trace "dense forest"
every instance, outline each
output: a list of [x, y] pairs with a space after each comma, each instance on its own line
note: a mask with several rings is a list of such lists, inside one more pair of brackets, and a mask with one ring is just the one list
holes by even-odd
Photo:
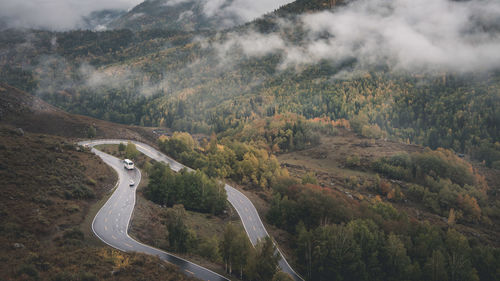
[[170, 155], [190, 167], [201, 170], [209, 176], [215, 178], [229, 178], [238, 182], [265, 189], [269, 188], [272, 181], [277, 177], [286, 174], [286, 170], [282, 170], [275, 156], [269, 153], [265, 150], [252, 145], [226, 139], [219, 143], [215, 137], [203, 147], [197, 146], [189, 134], [185, 133], [175, 133], [171, 138], [159, 142], [160, 149], [168, 155]]
[[150, 180], [146, 192], [146, 196], [157, 204], [165, 205], [170, 207], [176, 204], [182, 204], [186, 209], [215, 214], [220, 214], [226, 207], [226, 203], [227, 197], [224, 189], [222, 185], [214, 180], [210, 180], [204, 173], [198, 171], [190, 174], [187, 170], [183, 170], [176, 174], [162, 164], [158, 163], [151, 168], [150, 175]]
[[432, 225], [427, 222], [420, 222], [410, 218], [387, 203], [376, 201], [370, 204], [347, 201], [331, 190], [317, 186], [299, 184], [289, 179], [282, 179], [274, 186], [275, 194], [270, 211], [267, 215], [270, 222], [294, 234], [299, 267], [308, 280], [331, 280], [332, 276], [339, 280], [497, 280], [498, 276], [497, 268], [500, 255], [498, 248], [490, 248], [468, 239], [453, 228], [453, 215], [450, 214], [449, 223], [451, 227], [447, 230]]

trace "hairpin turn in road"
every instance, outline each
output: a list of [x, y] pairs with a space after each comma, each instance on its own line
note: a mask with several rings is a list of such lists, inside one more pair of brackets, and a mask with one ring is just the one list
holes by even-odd
[[[77, 144], [92, 147], [92, 151], [100, 157], [109, 165], [117, 171], [119, 178], [118, 187], [97, 214], [92, 224], [93, 231], [101, 240], [110, 246], [126, 252], [132, 251], [145, 253], [158, 256], [162, 259], [178, 266], [187, 274], [203, 280], [220, 281], [228, 279], [210, 270], [168, 253], [141, 243], [131, 238], [128, 234], [128, 227], [135, 203], [135, 190], [141, 179], [141, 175], [139, 169], [129, 170], [123, 169], [122, 160], [93, 148], [94, 146], [104, 144], [134, 143], [139, 151], [151, 158], [169, 165], [172, 170], [177, 171], [186, 168], [191, 171], [193, 170], [181, 164], [152, 147], [141, 142], [125, 140], [100, 140], [82, 141]], [[227, 199], [236, 210], [240, 217], [246, 232], [252, 244], [255, 245], [259, 239], [269, 236], [253, 204], [245, 195], [229, 185], [225, 184]], [[289, 274], [297, 281], [304, 281], [291, 267], [278, 249], [281, 257], [279, 263], [280, 269]], [[136, 185], [131, 188], [129, 184], [130, 180], [134, 181]]]

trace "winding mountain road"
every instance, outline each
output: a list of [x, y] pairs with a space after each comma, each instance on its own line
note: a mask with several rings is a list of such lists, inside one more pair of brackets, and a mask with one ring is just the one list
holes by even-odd
[[[131, 238], [128, 234], [128, 227], [135, 203], [135, 190], [141, 178], [139, 169], [129, 170], [124, 169], [122, 160], [93, 148], [97, 145], [126, 143], [130, 140], [108, 139], [104, 140], [79, 141], [79, 145], [91, 147], [93, 152], [102, 158], [104, 162], [116, 170], [119, 176], [118, 188], [99, 211], [94, 219], [92, 226], [94, 233], [107, 244], [122, 251], [132, 251], [145, 253], [158, 256], [162, 259], [179, 266], [186, 273], [203, 280], [229, 280], [224, 277], [210, 270], [165, 252], [141, 243]], [[256, 245], [259, 239], [269, 236], [254, 206], [246, 196], [232, 186], [225, 184], [227, 199], [236, 210], [240, 217], [246, 232], [252, 244]], [[170, 168], [177, 172], [183, 168], [191, 169], [170, 158], [149, 145], [135, 141], [130, 141], [135, 144], [138, 150], [152, 159], [169, 164]], [[282, 270], [290, 275], [297, 281], [304, 281], [291, 267], [278, 248], [281, 258], [278, 263]], [[131, 178], [136, 184], [131, 188], [128, 183]]]

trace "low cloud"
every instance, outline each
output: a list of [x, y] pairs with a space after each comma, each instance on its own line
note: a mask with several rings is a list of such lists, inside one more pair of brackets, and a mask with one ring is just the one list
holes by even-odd
[[204, 11], [207, 16], [234, 15], [236, 16], [244, 22], [252, 20], [281, 6], [293, 2], [290, 0], [255, 0], [251, 1], [243, 0], [234, 0], [230, 1], [226, 0], [205, 0]]
[[134, 88], [136, 83], [140, 80], [140, 85], [138, 89], [138, 94], [145, 96], [149, 96], [162, 91], [167, 91], [168, 87], [168, 82], [164, 80], [157, 82], [152, 82], [144, 72], [124, 67], [113, 67], [113, 66], [100, 69], [97, 69], [91, 65], [84, 63], [79, 66], [78, 74], [81, 78], [79, 81], [80, 84], [96, 92], [100, 92], [104, 89], [113, 89]]
[[82, 63], [77, 72], [81, 78], [81, 80], [85, 85], [91, 89], [97, 89], [103, 87], [109, 88], [113, 88], [117, 89], [122, 87], [131, 86], [133, 80], [136, 76], [133, 71], [126, 68], [120, 67], [110, 67], [103, 69], [97, 69], [86, 63]]
[[227, 40], [223, 40], [222, 43], [217, 43], [213, 46], [217, 51], [219, 58], [223, 60], [226, 56], [229, 59], [233, 59], [233, 56], [239, 56], [242, 51], [247, 57], [260, 57], [279, 51], [284, 51], [286, 47], [285, 41], [277, 34], [266, 34], [266, 35], [253, 31], [244, 34], [234, 33], [230, 33]]
[[244, 23], [255, 19], [284, 5], [294, 1], [292, 0], [254, 0], [250, 1], [246, 0], [166, 0], [165, 5], [170, 6], [174, 6], [180, 4], [192, 2], [199, 2], [203, 9], [203, 13], [208, 17], [215, 17], [224, 19], [223, 24], [224, 23], [228, 26]]
[[53, 30], [68, 30], [82, 27], [84, 23], [84, 17], [95, 11], [107, 9], [127, 10], [140, 3], [142, 0], [109, 0], [105, 1], [97, 0], [53, 0], [49, 1], [39, 0], [2, 0], [0, 3], [0, 17], [8, 27], [23, 28], [39, 28]]
[[163, 4], [166, 6], [173, 6], [185, 3], [191, 2], [193, 0], [165, 0], [167, 1]]
[[280, 68], [295, 67], [306, 64], [313, 64], [325, 60], [341, 63], [346, 60], [354, 61], [357, 69], [367, 69], [379, 66], [387, 66], [393, 71], [430, 72], [448, 71], [459, 72], [482, 71], [500, 68], [500, 1], [493, 0], [452, 1], [448, 0], [357, 0], [335, 10], [303, 15], [298, 22], [305, 33], [304, 38], [298, 42], [290, 42], [283, 37], [284, 30], [290, 28], [290, 22], [280, 24], [282, 31], [266, 35], [255, 33], [244, 35], [234, 33], [223, 43], [215, 46], [222, 58], [227, 56], [231, 47], [238, 48], [248, 56], [257, 56], [272, 53], [281, 53], [283, 58]]
[[[104, 68], [97, 68], [85, 62], [79, 65], [73, 65], [64, 58], [56, 55], [48, 55], [39, 58], [39, 63], [32, 68], [34, 74], [38, 81], [37, 94], [51, 94], [56, 93], [62, 90], [73, 89], [83, 87], [99, 93], [103, 89], [114, 89], [129, 88], [133, 87], [134, 82], [142, 79], [145, 75], [138, 71], [132, 70], [126, 67], [121, 67], [115, 66]], [[146, 81], [145, 85], [148, 86]]]
[[231, 4], [223, 9], [224, 11], [236, 14], [244, 21], [249, 21], [253, 20], [262, 15], [272, 11], [280, 7], [294, 1], [288, 0], [254, 0], [250, 1], [246, 0], [234, 0]]
[[500, 67], [500, 33], [496, 27], [500, 22], [500, 2], [488, 0], [461, 2], [445, 0], [421, 0], [417, 1], [405, 0], [360, 0], [352, 3], [336, 13], [326, 12], [304, 16], [302, 20], [308, 33], [309, 44], [299, 51], [300, 57], [290, 52], [285, 62], [287, 64], [316, 62], [323, 59], [336, 60], [355, 58], [361, 67], [366, 67], [383, 64], [387, 64], [394, 70], [424, 71], [428, 70], [464, 72]]

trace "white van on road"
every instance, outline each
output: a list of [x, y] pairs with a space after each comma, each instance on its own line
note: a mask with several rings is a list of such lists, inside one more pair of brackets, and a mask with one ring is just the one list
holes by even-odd
[[135, 167], [134, 168], [134, 164], [131, 160], [127, 159], [124, 159], [124, 168], [129, 170], [133, 170]]

